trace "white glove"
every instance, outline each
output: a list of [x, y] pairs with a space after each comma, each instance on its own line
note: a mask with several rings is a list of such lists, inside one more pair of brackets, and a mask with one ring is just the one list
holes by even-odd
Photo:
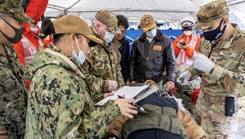
[[109, 88], [109, 92], [114, 91], [118, 88], [118, 83], [117, 82], [112, 80], [108, 80]]
[[214, 66], [215, 64], [206, 56], [200, 53], [199, 53], [197, 54], [196, 54], [193, 56], [194, 60], [193, 64], [195, 69], [196, 69], [203, 72], [210, 72]]
[[181, 74], [177, 80], [177, 82], [181, 84], [182, 85], [187, 85], [189, 81], [189, 80], [191, 77], [192, 76], [190, 72], [188, 71], [186, 71], [182, 73]]

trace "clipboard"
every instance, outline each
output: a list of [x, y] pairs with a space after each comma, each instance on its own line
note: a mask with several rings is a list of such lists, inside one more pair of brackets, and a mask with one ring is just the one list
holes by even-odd
[[108, 102], [108, 101], [118, 99], [119, 97], [117, 96], [125, 96], [125, 98], [132, 98], [137, 99], [137, 97], [141, 95], [141, 93], [145, 92], [150, 86], [151, 85], [146, 85], [142, 84], [144, 85], [133, 85], [125, 86], [119, 89], [115, 92], [114, 91], [114, 95], [112, 96], [107, 97], [103, 99], [94, 105], [97, 106], [102, 106]]
[[140, 93], [136, 98], [135, 96], [135, 101], [132, 103], [135, 104], [140, 101], [152, 94], [156, 92], [157, 92], [158, 88], [151, 88], [147, 89], [144, 93]]

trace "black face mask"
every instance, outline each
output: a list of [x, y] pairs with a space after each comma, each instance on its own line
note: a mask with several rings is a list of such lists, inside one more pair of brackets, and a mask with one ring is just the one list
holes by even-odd
[[12, 38], [8, 37], [5, 33], [3, 33], [1, 29], [0, 31], [7, 40], [12, 43], [16, 43], [20, 41], [22, 37], [22, 35], [24, 32], [24, 28], [22, 27], [19, 29], [18, 29], [13, 26], [3, 18], [1, 17], [14, 31], [15, 32], [15, 36]]
[[227, 26], [226, 24], [222, 30], [220, 30], [220, 29], [223, 22], [223, 18], [220, 22], [219, 26], [215, 29], [211, 31], [205, 32], [203, 34], [205, 39], [211, 41], [219, 39], [224, 33], [225, 30]]

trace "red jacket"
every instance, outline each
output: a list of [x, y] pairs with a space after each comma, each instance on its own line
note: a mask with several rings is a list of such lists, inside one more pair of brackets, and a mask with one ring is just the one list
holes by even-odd
[[[39, 47], [39, 40], [40, 38], [35, 35], [34, 32], [33, 33], [30, 29], [30, 27], [28, 23], [23, 23], [24, 30], [25, 30], [23, 34], [32, 44], [36, 46], [36, 49], [40, 48]], [[27, 65], [26, 64], [24, 60], [24, 57], [22, 41], [17, 42], [19, 43], [13, 44], [12, 44], [16, 51], [18, 55], [18, 57], [20, 61], [23, 65]]]
[[36, 25], [40, 19], [40, 18], [44, 13], [46, 9], [48, 2], [48, 0], [31, 0], [26, 9], [25, 14], [26, 14], [34, 20], [35, 20], [35, 23], [32, 23]]
[[[33, 33], [30, 29], [30, 27], [28, 23], [23, 23], [23, 25], [25, 32], [24, 31], [23, 36], [25, 36], [36, 48], [37, 51], [39, 47], [39, 40], [40, 38], [35, 35], [34, 32]], [[26, 64], [24, 60], [24, 55], [22, 41], [17, 42], [19, 43], [13, 44], [12, 44], [17, 53], [18, 57], [20, 61], [23, 65], [27, 65]], [[30, 85], [30, 81], [28, 80], [26, 80], [27, 85], [28, 89]]]
[[[35, 20], [35, 22], [34, 24], [36, 25], [40, 19], [40, 18], [44, 13], [46, 9], [48, 2], [48, 0], [31, 0], [27, 7], [26, 8], [25, 14], [26, 14], [30, 17]], [[23, 34], [26, 38], [27, 39], [36, 47], [36, 49], [37, 51], [40, 45], [39, 41], [41, 42], [40, 38], [35, 35], [30, 29], [30, 27], [28, 23], [23, 23], [23, 26], [25, 30]], [[19, 43], [13, 44], [12, 44], [16, 51], [19, 59], [22, 64], [25, 65], [26, 65], [25, 61], [24, 60], [23, 46], [21, 41], [17, 42]], [[28, 89], [30, 85], [30, 81], [28, 80], [26, 80], [27, 85]]]

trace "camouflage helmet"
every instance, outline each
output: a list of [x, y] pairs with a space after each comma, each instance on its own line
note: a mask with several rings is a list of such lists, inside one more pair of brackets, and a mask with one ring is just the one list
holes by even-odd
[[108, 29], [112, 32], [118, 34], [122, 33], [121, 32], [119, 28], [118, 27], [118, 20], [115, 14], [108, 10], [101, 10], [97, 12], [95, 17], [97, 17], [95, 18], [104, 24], [107, 25]]
[[198, 22], [195, 26], [195, 30], [203, 30], [208, 28], [213, 25], [215, 20], [219, 19], [225, 15], [229, 12], [229, 7], [228, 9], [227, 2], [224, 0], [215, 0], [201, 7], [201, 9], [197, 12], [197, 16]]
[[25, 14], [24, 13], [22, 6], [22, 0], [0, 0], [0, 13], [2, 13], [6, 14], [11, 17], [21, 22], [33, 23], [34, 21], [34, 20], [30, 18], [30, 17]]

